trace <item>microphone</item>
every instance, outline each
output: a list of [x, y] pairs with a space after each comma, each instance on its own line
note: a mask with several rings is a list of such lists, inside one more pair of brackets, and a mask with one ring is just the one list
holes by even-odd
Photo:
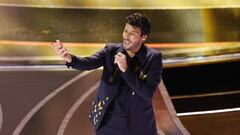
[[[115, 82], [114, 81], [116, 77], [118, 71], [119, 72], [120, 69], [119, 68], [116, 62], [114, 65], [114, 69], [111, 76], [110, 75], [109, 82], [113, 83], [111, 82]], [[125, 54], [124, 49], [121, 50], [116, 53], [120, 52], [124, 54], [124, 52]]]
[[110, 83], [114, 82], [114, 81], [116, 77], [117, 72], [120, 70], [117, 64], [115, 64], [115, 67], [112, 73], [112, 74], [109, 79], [109, 82], [112, 82]]

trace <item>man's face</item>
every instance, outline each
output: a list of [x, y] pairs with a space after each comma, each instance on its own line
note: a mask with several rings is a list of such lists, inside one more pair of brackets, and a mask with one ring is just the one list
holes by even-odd
[[146, 35], [142, 36], [141, 35], [141, 29], [138, 27], [133, 26], [127, 23], [124, 29], [123, 34], [123, 46], [125, 50], [130, 51], [134, 53], [135, 53], [140, 49], [141, 45], [145, 40], [147, 38]]

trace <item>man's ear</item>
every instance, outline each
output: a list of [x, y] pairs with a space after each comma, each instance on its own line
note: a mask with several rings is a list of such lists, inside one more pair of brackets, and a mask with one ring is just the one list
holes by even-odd
[[147, 38], [147, 35], [142, 35], [142, 39], [144, 42]]

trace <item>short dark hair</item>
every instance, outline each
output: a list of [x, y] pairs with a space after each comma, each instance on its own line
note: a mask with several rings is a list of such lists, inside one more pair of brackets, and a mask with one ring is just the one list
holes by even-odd
[[149, 35], [151, 31], [151, 24], [150, 19], [145, 16], [144, 14], [140, 13], [133, 13], [126, 17], [125, 18], [126, 23], [128, 23], [133, 26], [139, 27], [141, 30], [141, 36], [144, 35]]

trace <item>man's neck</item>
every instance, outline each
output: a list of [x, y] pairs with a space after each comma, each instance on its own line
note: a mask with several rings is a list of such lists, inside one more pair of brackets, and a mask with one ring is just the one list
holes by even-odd
[[135, 50], [128, 50], [127, 52], [128, 54], [131, 58], [135, 56], [135, 54], [139, 51], [142, 46], [142, 44]]
[[135, 56], [135, 53], [131, 52], [132, 51], [127, 51], [128, 54], [131, 58]]

